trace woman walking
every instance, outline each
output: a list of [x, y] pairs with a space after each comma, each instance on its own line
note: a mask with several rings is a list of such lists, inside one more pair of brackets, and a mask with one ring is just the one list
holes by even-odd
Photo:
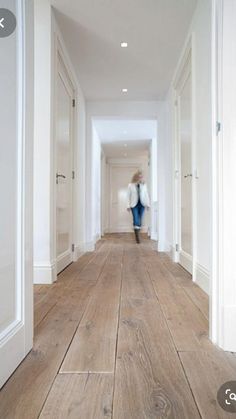
[[127, 211], [132, 210], [134, 231], [137, 244], [140, 243], [139, 231], [140, 231], [142, 223], [142, 218], [146, 207], [148, 210], [150, 207], [150, 203], [149, 196], [146, 183], [144, 181], [143, 173], [139, 170], [134, 174], [131, 182], [128, 186], [128, 200]]

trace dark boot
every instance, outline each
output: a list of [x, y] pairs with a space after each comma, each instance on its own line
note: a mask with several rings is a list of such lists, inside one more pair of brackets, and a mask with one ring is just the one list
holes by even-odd
[[134, 229], [136, 241], [138, 243], [140, 243], [139, 230], [140, 229]]

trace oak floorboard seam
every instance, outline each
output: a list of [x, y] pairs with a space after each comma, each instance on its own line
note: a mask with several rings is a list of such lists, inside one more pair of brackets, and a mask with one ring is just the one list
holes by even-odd
[[200, 418], [203, 419], [197, 402], [196, 397], [194, 393], [193, 389], [187, 375], [187, 373], [184, 367], [183, 363], [179, 354], [179, 351], [177, 351], [177, 354], [181, 365], [187, 382], [191, 393], [197, 409], [199, 414]]
[[[39, 418], [45, 406], [49, 396], [57, 377], [58, 377], [62, 365], [69, 349], [71, 344], [78, 329], [80, 323], [83, 317], [83, 315], [85, 311], [91, 297], [92, 296], [88, 297], [87, 303], [86, 303], [82, 314], [75, 330], [65, 352], [57, 371], [51, 383], [50, 389], [49, 390], [46, 396], [39, 412], [38, 417]], [[109, 246], [107, 254], [104, 262], [102, 266], [101, 267], [99, 274], [95, 283], [93, 287], [96, 285], [99, 278], [102, 272], [107, 261], [108, 255], [109, 255], [111, 250], [111, 246]], [[84, 267], [79, 273], [81, 273], [90, 263], [97, 255], [97, 253], [95, 250], [94, 255], [88, 263]]]
[[[60, 374], [61, 372], [61, 368], [64, 362], [68, 352], [70, 348], [75, 336], [77, 332], [84, 315], [89, 304], [91, 300], [93, 293], [92, 291], [90, 296], [89, 296], [86, 304], [82, 315], [75, 331], [68, 346], [61, 363], [59, 368], [57, 374]], [[109, 254], [111, 253], [112, 246], [110, 246], [105, 260], [102, 266], [99, 274], [92, 288], [93, 291], [98, 281], [103, 272], [107, 262]]]
[[[166, 327], [168, 329], [170, 337], [176, 353], [179, 360], [179, 363], [181, 367], [186, 380], [186, 382], [192, 395], [193, 400], [195, 404], [197, 410], [201, 419], [202, 419], [198, 405], [196, 401], [194, 393], [190, 384], [184, 367], [179, 355], [177, 347], [175, 343], [175, 341], [170, 329], [166, 316], [163, 310], [161, 302], [158, 299], [158, 298], [155, 287], [153, 286], [154, 290], [156, 296], [159, 303], [160, 309], [162, 313], [164, 321], [165, 321]], [[148, 271], [147, 265], [145, 264], [149, 278], [152, 283], [153, 284], [153, 282]]]
[[112, 401], [111, 414], [111, 418], [113, 419], [113, 406], [114, 402], [115, 386], [115, 380], [116, 370], [117, 360], [118, 342], [119, 333], [120, 323], [121, 305], [122, 288], [123, 284], [123, 273], [124, 259], [125, 247], [123, 246], [122, 266], [121, 279], [120, 287], [119, 304], [118, 319], [117, 330], [116, 339], [115, 358], [113, 376], [113, 384]]

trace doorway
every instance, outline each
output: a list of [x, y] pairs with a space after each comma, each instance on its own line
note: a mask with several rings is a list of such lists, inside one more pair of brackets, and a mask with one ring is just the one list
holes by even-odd
[[109, 231], [113, 233], [116, 232], [128, 232], [132, 231], [132, 218], [130, 214], [127, 210], [127, 186], [131, 181], [132, 175], [141, 168], [137, 165], [136, 166], [116, 165], [110, 165], [110, 205], [109, 218], [110, 222]]
[[73, 86], [61, 57], [58, 53], [58, 62], [56, 86], [55, 132], [56, 133], [55, 142], [55, 150], [56, 186], [56, 250], [57, 274], [72, 262], [73, 249], [72, 242], [73, 199], [73, 180], [74, 176], [73, 167], [73, 127], [74, 91]]
[[192, 84], [191, 61], [191, 49], [186, 58], [175, 87], [176, 100], [175, 100], [176, 132], [176, 179], [177, 181], [176, 190], [176, 251], [178, 254], [178, 261], [189, 273], [193, 274], [193, 180], [192, 159], [193, 151], [192, 116]]

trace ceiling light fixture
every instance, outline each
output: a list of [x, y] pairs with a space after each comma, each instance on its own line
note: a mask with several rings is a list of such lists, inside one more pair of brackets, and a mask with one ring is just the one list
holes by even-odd
[[121, 42], [121, 47], [123, 48], [127, 48], [128, 47], [128, 43], [126, 42]]
[[127, 88], [123, 88], [122, 91], [123, 93], [127, 93], [128, 91], [128, 89]]

